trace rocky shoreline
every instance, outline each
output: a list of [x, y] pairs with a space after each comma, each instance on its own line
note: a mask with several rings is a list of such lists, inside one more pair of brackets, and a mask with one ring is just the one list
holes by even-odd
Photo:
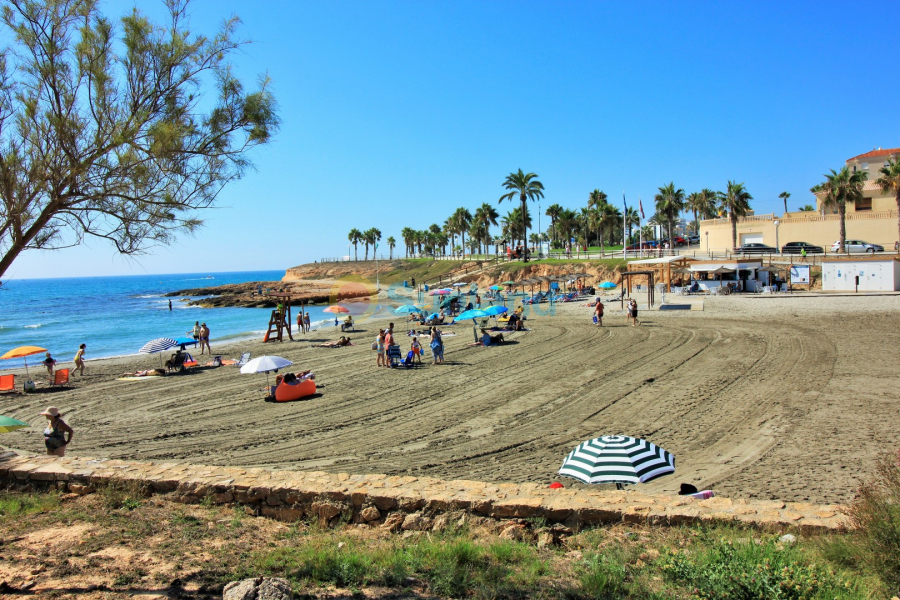
[[[210, 287], [184, 289], [164, 294], [168, 297], [196, 297], [192, 299], [186, 299], [187, 305], [206, 308], [217, 307], [275, 308], [280, 299], [267, 295], [271, 293], [290, 293], [292, 297], [292, 305], [307, 304], [326, 304], [338, 301], [369, 296], [368, 291], [348, 289], [335, 293], [331, 281], [283, 282], [277, 280], [267, 282], [251, 282]], [[262, 288], [262, 295], [257, 291]]]

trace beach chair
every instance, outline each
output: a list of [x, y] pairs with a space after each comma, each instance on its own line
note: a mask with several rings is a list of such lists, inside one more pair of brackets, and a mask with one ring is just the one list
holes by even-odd
[[406, 358], [402, 362], [402, 364], [406, 369], [413, 368], [417, 365], [414, 361], [414, 354], [411, 349], [407, 354]]
[[390, 360], [390, 367], [396, 367], [400, 364], [401, 356], [400, 345], [392, 345], [388, 349], [387, 356]]
[[247, 364], [250, 360], [251, 356], [251, 352], [247, 352], [241, 354], [240, 359], [233, 365], [239, 368]]
[[68, 367], [63, 369], [59, 369], [54, 372], [54, 379], [52, 383], [51, 381], [51, 386], [65, 386], [69, 384], [69, 371]]
[[0, 392], [7, 392], [15, 390], [15, 374], [10, 374], [8, 375], [0, 375]]

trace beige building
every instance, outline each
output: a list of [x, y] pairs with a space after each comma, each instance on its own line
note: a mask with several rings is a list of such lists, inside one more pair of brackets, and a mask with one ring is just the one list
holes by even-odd
[[[896, 160], [900, 157], [900, 148], [886, 149], [877, 148], [869, 152], [848, 159], [845, 164], [855, 171], [863, 170], [869, 174], [863, 192], [864, 198], [853, 205], [847, 205], [845, 222], [847, 239], [855, 239], [882, 245], [891, 250], [898, 239], [897, 205], [894, 196], [885, 194], [875, 182], [880, 176], [879, 170], [891, 159]], [[760, 243], [779, 248], [787, 243], [800, 241], [824, 247], [828, 252], [833, 243], [839, 239], [839, 216], [836, 209], [824, 206], [824, 193], [816, 194], [816, 211], [789, 212], [782, 214], [752, 215], [740, 218], [737, 225], [738, 245], [745, 243]], [[727, 217], [700, 221], [701, 249], [719, 250], [732, 248], [731, 225]]]

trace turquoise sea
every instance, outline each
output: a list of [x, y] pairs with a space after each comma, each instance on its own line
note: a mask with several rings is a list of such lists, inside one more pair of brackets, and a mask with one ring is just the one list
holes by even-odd
[[[58, 361], [71, 361], [79, 345], [85, 342], [87, 359], [136, 354], [146, 342], [159, 337], [183, 337], [193, 326], [195, 321], [206, 322], [211, 331], [211, 345], [215, 351], [216, 342], [263, 336], [272, 309], [191, 307], [173, 297], [173, 311], [168, 310], [168, 299], [163, 294], [178, 290], [252, 281], [279, 281], [285, 271], [259, 271], [254, 272], [211, 273], [18, 280], [4, 280], [0, 289], [0, 355], [17, 346], [34, 345], [47, 348]], [[314, 327], [333, 321], [333, 317], [323, 312], [323, 306], [309, 308]], [[22, 366], [22, 359], [0, 361], [0, 370]], [[40, 363], [43, 354], [29, 358], [29, 365]]]

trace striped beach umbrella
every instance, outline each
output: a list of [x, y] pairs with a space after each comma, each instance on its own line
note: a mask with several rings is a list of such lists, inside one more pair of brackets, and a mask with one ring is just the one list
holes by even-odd
[[558, 474], [574, 478], [588, 484], [615, 483], [619, 488], [623, 484], [645, 483], [675, 471], [675, 458], [672, 454], [650, 442], [637, 438], [618, 435], [606, 435], [581, 443], [566, 457]]
[[176, 340], [169, 338], [158, 338], [148, 342], [140, 349], [139, 353], [153, 353], [165, 351], [179, 345], [179, 344]]

